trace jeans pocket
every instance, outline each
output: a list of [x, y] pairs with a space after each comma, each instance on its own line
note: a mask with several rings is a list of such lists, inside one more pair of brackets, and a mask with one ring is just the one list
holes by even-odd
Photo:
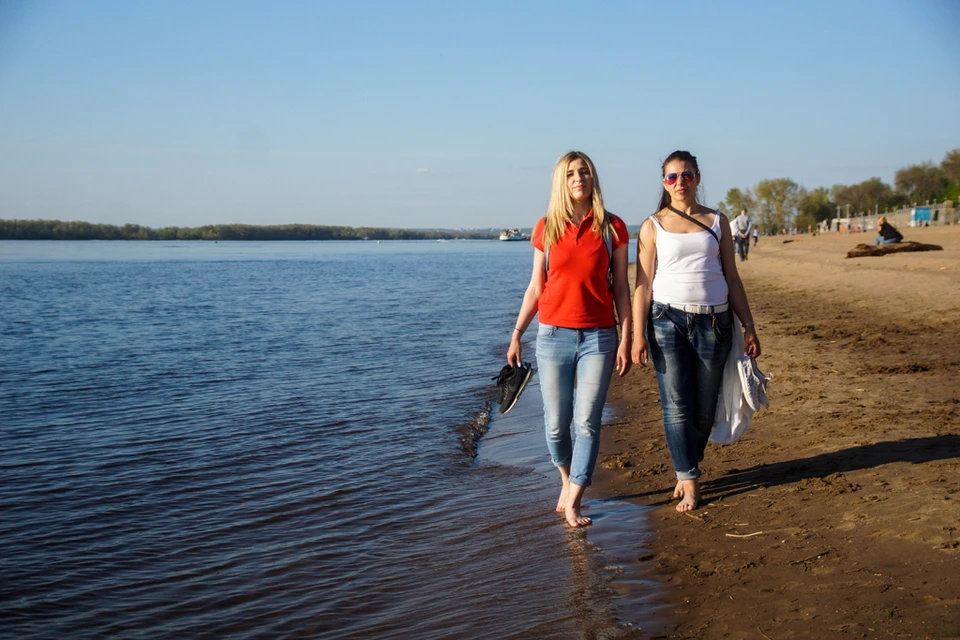
[[597, 337], [598, 351], [601, 353], [607, 353], [616, 352], [618, 345], [618, 334], [616, 328], [607, 328], [603, 329], [598, 329]]
[[556, 334], [558, 327], [544, 324], [540, 322], [537, 335], [538, 339], [544, 338], [548, 339], [553, 337]]
[[727, 310], [713, 315], [713, 327], [717, 340], [723, 344], [729, 344], [732, 340], [732, 327], [733, 321], [732, 310]]
[[659, 320], [665, 315], [669, 305], [667, 305], [654, 301], [651, 304], [650, 316], [650, 320]]

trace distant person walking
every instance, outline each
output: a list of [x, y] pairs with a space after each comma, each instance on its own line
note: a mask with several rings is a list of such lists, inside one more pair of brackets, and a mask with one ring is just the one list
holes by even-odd
[[687, 151], [674, 151], [662, 165], [662, 191], [658, 211], [643, 222], [638, 239], [637, 283], [633, 304], [634, 335], [631, 355], [634, 363], [643, 366], [652, 358], [658, 382], [665, 434], [678, 481], [673, 497], [680, 500], [677, 510], [683, 512], [696, 509], [700, 500], [699, 467], [713, 426], [724, 369], [730, 351], [734, 324], [731, 309], [743, 323], [746, 354], [756, 358], [762, 352], [745, 292], [737, 270], [730, 227], [724, 215], [697, 203], [697, 191], [701, 178], [696, 158]]
[[746, 209], [742, 209], [740, 215], [735, 218], [731, 224], [731, 229], [734, 245], [736, 252], [740, 257], [741, 262], [747, 260], [748, 256], [750, 236], [755, 230], [753, 223]]
[[885, 216], [880, 216], [878, 219], [878, 234], [875, 240], [874, 245], [898, 243], [903, 240], [903, 236], [897, 229], [887, 222]]
[[753, 242], [753, 246], [756, 247], [758, 242], [759, 234], [758, 230], [755, 225], [752, 232]]
[[[531, 237], [534, 248], [533, 270], [514, 329], [507, 356], [508, 364], [520, 367], [522, 350], [520, 338], [539, 311], [536, 357], [542, 393], [547, 444], [554, 465], [559, 469], [562, 485], [556, 511], [562, 512], [571, 528], [589, 525], [592, 519], [581, 514], [583, 490], [590, 485], [598, 453], [602, 413], [614, 365], [622, 377], [630, 368], [631, 313], [627, 270], [629, 238], [625, 222], [605, 209], [599, 181], [592, 161], [582, 152], [571, 151], [559, 159], [554, 170], [552, 189], [546, 216], [536, 223]], [[619, 344], [615, 309], [622, 338]]]

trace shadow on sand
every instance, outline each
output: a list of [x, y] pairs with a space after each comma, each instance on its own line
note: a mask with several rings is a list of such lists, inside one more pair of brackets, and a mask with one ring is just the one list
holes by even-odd
[[[817, 455], [812, 457], [755, 466], [747, 469], [734, 469], [717, 479], [704, 482], [701, 488], [705, 501], [727, 498], [759, 488], [796, 483], [806, 479], [822, 478], [838, 472], [843, 473], [877, 467], [885, 464], [903, 462], [918, 464], [960, 457], [960, 435], [949, 434], [940, 436], [879, 442]], [[661, 490], [618, 496], [618, 500], [643, 498], [673, 490], [671, 486]], [[656, 506], [673, 501], [670, 498], [649, 504]]]

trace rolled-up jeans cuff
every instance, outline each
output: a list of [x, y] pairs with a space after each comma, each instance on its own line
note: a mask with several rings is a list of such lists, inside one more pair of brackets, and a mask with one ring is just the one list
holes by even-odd
[[676, 471], [676, 476], [678, 480], [691, 480], [699, 478], [701, 474], [698, 467], [687, 471]]

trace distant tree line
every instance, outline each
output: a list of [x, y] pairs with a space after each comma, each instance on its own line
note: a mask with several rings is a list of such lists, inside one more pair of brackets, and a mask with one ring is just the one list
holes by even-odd
[[492, 232], [474, 231], [466, 232], [443, 230], [410, 230], [363, 227], [325, 226], [296, 224], [265, 226], [235, 224], [211, 225], [196, 227], [166, 227], [157, 229], [133, 224], [120, 226], [82, 222], [51, 220], [0, 220], [0, 239], [9, 240], [233, 240], [268, 241], [319, 240], [421, 240], [444, 239], [492, 239], [498, 236]]
[[765, 233], [777, 233], [782, 229], [797, 227], [801, 232], [824, 220], [836, 218], [839, 209], [841, 216], [880, 212], [933, 202], [952, 201], [956, 204], [960, 193], [960, 148], [949, 151], [939, 165], [928, 162], [899, 169], [896, 173], [893, 186], [886, 184], [878, 176], [853, 185], [835, 185], [831, 188], [821, 187], [809, 190], [787, 178], [766, 179], [747, 189], [731, 188], [718, 208], [735, 216], [745, 207]]

